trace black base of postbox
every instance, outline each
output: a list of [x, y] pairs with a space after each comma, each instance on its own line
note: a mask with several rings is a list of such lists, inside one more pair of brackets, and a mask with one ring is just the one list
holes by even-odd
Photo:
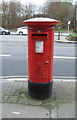
[[48, 98], [52, 96], [52, 93], [53, 81], [46, 83], [35, 83], [28, 81], [28, 90], [29, 96], [33, 97], [31, 98], [40, 99], [44, 99]]

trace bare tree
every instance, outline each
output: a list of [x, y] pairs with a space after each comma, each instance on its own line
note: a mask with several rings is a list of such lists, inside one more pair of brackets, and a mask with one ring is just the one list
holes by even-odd
[[26, 3], [23, 5], [19, 2], [13, 2], [15, 1], [9, 2], [4, 2], [3, 0], [2, 9], [2, 26], [10, 29], [14, 29], [18, 27], [23, 25], [23, 22], [22, 21], [26, 19], [28, 19], [34, 17], [47, 17], [56, 19], [60, 20], [63, 27], [66, 28], [67, 28], [67, 24], [69, 20], [72, 21], [71, 25], [72, 27], [74, 23], [73, 21], [74, 21], [73, 17], [74, 19], [74, 14], [73, 12], [74, 8], [72, 4], [67, 2], [52, 2], [46, 3], [43, 5], [39, 7], [38, 7], [31, 3], [27, 4]]
[[6, 21], [6, 16], [8, 12], [8, 3], [3, 1], [2, 8], [2, 26], [5, 26], [7, 24]]
[[66, 2], [51, 2], [48, 4], [48, 8], [47, 11], [48, 17], [57, 19], [61, 21], [63, 27], [67, 28], [67, 24], [70, 19], [70, 14], [72, 7], [72, 3]]
[[48, 3], [44, 4], [43, 6], [39, 6], [38, 9], [38, 14], [47, 14], [48, 7]]
[[21, 3], [19, 2], [15, 3], [17, 2], [10, 2], [9, 5], [9, 10], [8, 15], [10, 22], [11, 28], [15, 28], [17, 25], [19, 15], [20, 17], [21, 9]]
[[35, 5], [31, 3], [23, 5], [22, 6], [21, 12], [23, 17], [23, 18], [27, 19], [32, 17], [35, 11]]
[[21, 3], [19, 2], [3, 2], [2, 7], [2, 13], [3, 11], [2, 17], [2, 21], [3, 25], [1, 26], [11, 29], [15, 28], [18, 24], [19, 17], [18, 19], [19, 16], [20, 18], [21, 12]]

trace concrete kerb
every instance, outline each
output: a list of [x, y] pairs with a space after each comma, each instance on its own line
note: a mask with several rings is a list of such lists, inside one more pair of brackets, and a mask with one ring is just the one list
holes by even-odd
[[4, 104], [4, 103], [8, 103], [9, 105], [9, 103], [18, 104], [29, 106], [37, 106], [42, 107], [49, 110], [49, 111], [48, 115], [52, 116], [54, 119], [54, 117], [57, 118], [75, 118], [75, 80], [73, 77], [70, 81], [69, 78], [59, 78], [61, 79], [54, 78], [53, 81], [53, 92], [52, 97], [49, 98], [44, 100], [39, 100], [31, 98], [28, 94], [28, 76], [22, 77], [21, 75], [20, 77], [14, 76], [16, 77], [10, 76], [11, 77], [7, 76], [4, 76], [6, 77], [2, 77], [1, 76], [0, 81], [2, 81], [2, 101], [0, 101], [1, 102]]
[[55, 40], [55, 42], [64, 43], [77, 43], [77, 41], [73, 41], [63, 40]]

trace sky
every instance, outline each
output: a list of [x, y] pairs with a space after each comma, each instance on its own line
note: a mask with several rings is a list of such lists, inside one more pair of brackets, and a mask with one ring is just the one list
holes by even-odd
[[[59, 2], [61, 0], [20, 0], [22, 4], [23, 3], [24, 5], [25, 2], [29, 3], [30, 2], [34, 4], [39, 6], [44, 4], [44, 3], [48, 1], [48, 2], [52, 1], [53, 2]], [[73, 3], [74, 5], [77, 0], [64, 0], [67, 1], [72, 1]]]
[[19, 1], [23, 4], [26, 3], [30, 3], [28, 2], [35, 4], [36, 5], [40, 5], [44, 4], [47, 0], [0, 0], [0, 2], [4, 1], [5, 2], [13, 1], [11, 2], [15, 1], [13, 2]]
[[45, 0], [19, 0], [23, 3], [28, 2], [26, 3], [30, 2], [33, 3], [37, 5], [41, 5], [45, 3], [47, 1]]
[[[5, 1], [5, 2], [8, 2], [8, 1], [20, 1], [23, 5], [24, 3], [28, 3], [30, 2], [36, 5], [43, 5], [46, 1], [53, 1], [53, 2], [58, 2], [59, 0], [0, 0], [0, 1]], [[77, 0], [71, 0], [73, 2], [75, 3]], [[68, 0], [65, 0], [65, 1], [68, 1]], [[70, 1], [70, 0], [69, 1]]]

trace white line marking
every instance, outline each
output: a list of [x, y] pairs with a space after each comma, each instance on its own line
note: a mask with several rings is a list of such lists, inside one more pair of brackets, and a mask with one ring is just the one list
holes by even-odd
[[[25, 82], [29, 80], [27, 79], [19, 79], [21, 78], [17, 79], [11, 79], [13, 78], [9, 79], [4, 79], [3, 81], [3, 79], [0, 81], [5, 82], [7, 81], [10, 82], [8, 81], [13, 82], [11, 81], [20, 82]], [[77, 82], [77, 80], [73, 79], [53, 79], [53, 82]]]
[[8, 57], [12, 55], [6, 54], [8, 55], [2, 54], [0, 54], [0, 57]]
[[14, 114], [19, 115], [21, 113], [19, 112], [11, 112]]
[[[54, 56], [54, 59], [77, 59], [77, 57], [73, 57], [63, 56]], [[10, 57], [12, 55], [6, 54], [8, 55], [4, 54], [0, 54], [0, 57]], [[28, 59], [28, 56], [27, 57]]]
[[[66, 56], [54, 56], [54, 59], [77, 59], [77, 57], [73, 57], [72, 55], [72, 57]], [[28, 59], [28, 54], [27, 57]]]
[[[4, 82], [9, 81], [14, 81], [21, 82], [28, 81], [28, 76], [21, 76], [21, 78], [18, 76], [19, 77], [15, 76], [10, 77], [12, 76], [5, 76], [7, 77], [2, 77], [2, 80], [0, 76], [1, 81], [6, 81]], [[53, 82], [77, 82], [77, 76], [76, 78], [74, 77], [64, 77], [60, 78], [62, 77], [57, 77], [53, 76]], [[23, 77], [24, 77], [24, 78], [23, 79]]]
[[60, 78], [67, 79], [77, 79], [77, 77], [73, 76], [54, 76], [52, 77], [56, 79], [57, 78], [62, 79]]
[[4, 79], [15, 78], [28, 78], [28, 75], [22, 76], [24, 75], [20, 76], [0, 76], [0, 79]]
[[[28, 78], [28, 75], [24, 75], [20, 76], [0, 76], [0, 79], [4, 79], [2, 78], [7, 79], [14, 78], [12, 79], [16, 78], [18, 79], [18, 78], [22, 79], [20, 78], [26, 79], [24, 78]], [[70, 76], [53, 76], [53, 79], [77, 79], [77, 77], [73, 76], [74, 77]]]
[[14, 81], [28, 81], [28, 78], [9, 78], [7, 79], [7, 78], [3, 80]]
[[76, 80], [74, 79], [53, 79], [53, 82], [76, 82]]
[[77, 57], [73, 57], [63, 56], [54, 56], [55, 59], [77, 59]]

